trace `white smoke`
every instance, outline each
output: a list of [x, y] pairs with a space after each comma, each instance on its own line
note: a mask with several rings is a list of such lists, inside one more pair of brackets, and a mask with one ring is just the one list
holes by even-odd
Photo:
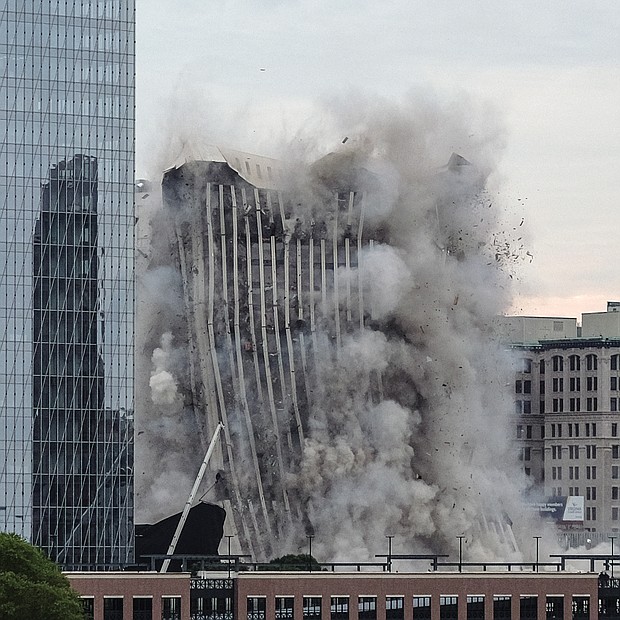
[[[509, 390], [514, 374], [511, 359], [492, 338], [492, 319], [510, 306], [511, 272], [519, 255], [503, 228], [506, 222], [486, 191], [481, 191], [502, 145], [501, 132], [490, 115], [486, 127], [478, 116], [488, 112], [466, 102], [461, 106], [411, 98], [399, 104], [382, 101], [337, 105], [326, 126], [349, 125], [339, 133], [348, 138], [330, 162], [333, 178], [352, 164], [376, 174], [383, 191], [369, 200], [369, 223], [386, 231], [384, 242], [366, 250], [362, 255], [365, 311], [371, 316], [370, 329], [344, 337], [343, 347], [335, 362], [329, 346], [322, 353], [308, 433], [298, 474], [291, 477], [291, 485], [305, 501], [318, 555], [334, 559], [369, 558], [385, 549], [385, 535], [393, 535], [401, 548], [411, 552], [427, 549], [451, 553], [458, 547], [457, 535], [468, 534], [468, 558], [521, 559], [521, 550], [511, 547], [509, 520], [517, 537], [529, 537], [528, 526], [534, 519], [521, 505], [528, 483], [516, 461], [510, 415], [514, 408]], [[438, 169], [457, 148], [474, 164], [453, 172]], [[368, 396], [383, 391], [379, 403]], [[303, 546], [305, 531], [299, 533], [298, 545]], [[529, 554], [529, 540], [520, 540]], [[316, 206], [320, 195], [308, 200]]]
[[136, 500], [136, 523], [153, 522], [180, 510], [191, 487], [202, 449], [198, 436], [196, 418], [192, 407], [187, 404], [178, 379], [186, 374], [187, 355], [186, 344], [177, 334], [183, 334], [182, 289], [178, 270], [171, 264], [170, 243], [168, 229], [162, 214], [157, 181], [151, 181], [150, 188], [139, 194], [137, 206], [138, 226], [136, 344], [135, 490]]
[[161, 346], [157, 348], [153, 351], [152, 358], [154, 369], [149, 382], [151, 390], [151, 397], [154, 404], [177, 408], [181, 405], [182, 401], [181, 397], [178, 391], [178, 382], [168, 368], [172, 351], [172, 347], [173, 335], [169, 332], [165, 332], [161, 338]]
[[[467, 558], [518, 559], [528, 549], [533, 517], [522, 508], [522, 496], [528, 484], [516, 461], [510, 415], [514, 408], [507, 386], [513, 381], [512, 361], [492, 338], [492, 319], [510, 306], [513, 261], [520, 259], [492, 189], [481, 191], [481, 185], [494, 186], [493, 168], [504, 142], [496, 112], [461, 97], [439, 102], [434, 97], [412, 95], [398, 104], [359, 95], [326, 107], [312, 132], [300, 131], [282, 158], [289, 163], [289, 189], [296, 197], [297, 215], [310, 208], [314, 217], [333, 208], [324, 191], [302, 173], [330, 141], [328, 133], [342, 142], [328, 168], [334, 177], [351, 166], [369, 171], [377, 178], [382, 190], [369, 198], [366, 213], [369, 227], [381, 232], [382, 241], [363, 252], [363, 296], [368, 328], [342, 337], [342, 347], [336, 356], [328, 338], [320, 339], [306, 440], [296, 466], [288, 472], [287, 485], [303, 503], [320, 559], [368, 559], [385, 550], [385, 535], [393, 535], [402, 552], [454, 552], [458, 547], [457, 535], [468, 534]], [[172, 455], [195, 430], [195, 422], [184, 410], [177, 379], [183, 376], [187, 393], [187, 374], [176, 373], [169, 359], [173, 340], [165, 338], [152, 355], [153, 369], [149, 382], [159, 421], [166, 420], [153, 444], [154, 454]], [[440, 169], [455, 150], [474, 164], [452, 171]], [[181, 460], [174, 465], [191, 477], [199, 465], [199, 455]], [[309, 524], [299, 524], [289, 544], [302, 548]], [[508, 534], [496, 532], [511, 520], [519, 549], [512, 551]], [[159, 474], [159, 484], [175, 484], [177, 477]], [[163, 499], [153, 483], [151, 500]], [[166, 424], [178, 421], [173, 433], [167, 434]], [[165, 247], [156, 256], [165, 264]]]

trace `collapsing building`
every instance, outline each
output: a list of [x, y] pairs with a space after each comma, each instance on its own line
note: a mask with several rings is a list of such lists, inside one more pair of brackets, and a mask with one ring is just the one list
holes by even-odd
[[[424, 477], [436, 478], [424, 501], [444, 492], [442, 477], [454, 483], [465, 465], [472, 466], [471, 445], [465, 439], [450, 458], [455, 464], [437, 472], [437, 464], [421, 452], [414, 467], [413, 449], [437, 440], [433, 422], [419, 423], [419, 411], [432, 407], [432, 398], [425, 396], [402, 360], [393, 367], [382, 363], [366, 370], [359, 362], [360, 379], [347, 388], [328, 384], [352, 362], [350, 349], [345, 360], [343, 344], [353, 342], [363, 332], [381, 334], [377, 342], [394, 342], [394, 348], [409, 347], [415, 356], [428, 345], [417, 347], [406, 321], [373, 306], [382, 303], [376, 293], [367, 297], [369, 275], [365, 273], [364, 259], [396, 233], [386, 230], [380, 182], [351, 152], [327, 155], [299, 175], [285, 174], [278, 161], [233, 151], [214, 149], [178, 162], [163, 175], [163, 205], [174, 223], [173, 243], [182, 278], [189, 356], [188, 391], [205, 446], [219, 421], [225, 426], [218, 466], [220, 497], [226, 500], [241, 546], [258, 559], [272, 556], [275, 544], [313, 534], [312, 507], [302, 481], [315, 475], [311, 459], [323, 449], [319, 438], [312, 447], [307, 439], [341, 423], [336, 453], [349, 438], [343, 413], [353, 401], [385, 407], [386, 421], [391, 407], [405, 411], [402, 459], [409, 471], [401, 473], [410, 489], [400, 499], [409, 510]], [[423, 214], [421, 225], [433, 232], [432, 250], [445, 261], [464, 261], [464, 251], [481, 247], [480, 240], [470, 241], [449, 192], [468, 194], [480, 190], [479, 179], [467, 160], [454, 154], [445, 168], [434, 176], [451, 191], [444, 191]], [[517, 547], [506, 519], [489, 514], [477, 521], [513, 553]], [[326, 453], [319, 455], [325, 468], [339, 469]], [[464, 510], [473, 511], [481, 499], [475, 497]], [[422, 534], [429, 537], [435, 526], [424, 525]], [[329, 417], [315, 415], [326, 408], [334, 411]], [[403, 530], [416, 529], [402, 516]], [[420, 324], [419, 338], [429, 340]], [[321, 482], [313, 491], [320, 496]]]
[[[374, 232], [364, 229], [364, 192], [340, 186], [334, 178], [324, 192], [333, 191], [332, 208], [322, 213], [299, 204], [277, 188], [282, 188], [282, 170], [276, 161], [228, 151], [204, 161], [189, 161], [166, 172], [163, 182], [164, 203], [175, 216], [175, 230], [187, 312], [193, 405], [207, 440], [218, 422], [223, 421], [225, 437], [221, 466], [237, 529], [250, 552], [258, 557], [270, 554], [269, 541], [286, 537], [291, 522], [305, 519], [301, 499], [287, 483], [288, 476], [296, 470], [308, 423], [308, 412], [316, 385], [317, 357], [327, 341], [333, 343], [333, 354], [337, 356], [342, 334], [360, 329], [372, 316], [365, 311], [359, 261], [362, 247], [373, 243]], [[380, 390], [380, 376], [375, 385]]]

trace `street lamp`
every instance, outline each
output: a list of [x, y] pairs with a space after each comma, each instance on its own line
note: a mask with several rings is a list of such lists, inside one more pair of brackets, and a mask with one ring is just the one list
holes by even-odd
[[539, 542], [541, 538], [541, 536], [533, 536], [536, 542], [536, 567], [535, 572], [539, 572]]
[[308, 539], [309, 543], [309, 551], [308, 568], [311, 573], [312, 569], [312, 541], [314, 537], [313, 535], [307, 535], [306, 538]]
[[609, 536], [609, 537], [611, 541], [611, 577], [613, 580], [614, 574], [614, 541], [616, 537], [614, 536]]
[[231, 575], [231, 539], [234, 535], [226, 535], [227, 541], [228, 566], [228, 579], [230, 579]]
[[392, 572], [392, 540], [394, 537], [394, 535], [385, 535], [388, 540], [388, 572]]
[[457, 537], [459, 540], [459, 566], [458, 568], [459, 572], [462, 572], [462, 566], [463, 550], [462, 546], [463, 540], [466, 536], [462, 535]]

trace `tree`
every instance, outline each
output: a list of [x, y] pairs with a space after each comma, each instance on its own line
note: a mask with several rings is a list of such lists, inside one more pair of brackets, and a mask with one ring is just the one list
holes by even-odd
[[85, 620], [79, 597], [71, 588], [68, 580], [61, 572], [57, 565], [45, 556], [42, 550], [31, 545], [16, 534], [0, 533], [0, 619], [9, 620]]
[[297, 571], [305, 571], [310, 570], [317, 571], [321, 570], [320, 566], [316, 559], [308, 554], [300, 554], [296, 555], [292, 554], [288, 554], [281, 557], [270, 560], [269, 564], [274, 566], [269, 568], [265, 567], [264, 570]]

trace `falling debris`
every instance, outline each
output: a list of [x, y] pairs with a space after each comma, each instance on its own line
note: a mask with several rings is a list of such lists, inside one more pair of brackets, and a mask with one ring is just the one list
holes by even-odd
[[[188, 439], [207, 438], [217, 422], [224, 421], [226, 434], [216, 459], [223, 478], [220, 493], [241, 546], [257, 558], [267, 558], [277, 548], [303, 545], [307, 531], [321, 532], [316, 552], [329, 559], [370, 558], [382, 548], [385, 531], [394, 532], [414, 552], [417, 546], [444, 553], [455, 549], [453, 531], [467, 531], [471, 541], [470, 557], [511, 557], [492, 525], [508, 512], [519, 537], [521, 493], [525, 484], [509, 454], [510, 358], [495, 344], [488, 326], [509, 302], [510, 269], [524, 251], [512, 241], [483, 188], [487, 170], [454, 153], [442, 169], [433, 145], [445, 144], [441, 122], [411, 130], [408, 112], [393, 110], [368, 124], [345, 148], [310, 164], [296, 163], [292, 173], [279, 162], [223, 149], [212, 159], [186, 158], [164, 175], [162, 221], [169, 247], [163, 252], [177, 276], [177, 297], [166, 316], [185, 310], [170, 330], [174, 337], [156, 348], [179, 357], [169, 364], [161, 354], [153, 357], [151, 390], [162, 420], [184, 422]], [[165, 407], [176, 407], [175, 417], [165, 413]], [[455, 118], [447, 125], [460, 132]]]

